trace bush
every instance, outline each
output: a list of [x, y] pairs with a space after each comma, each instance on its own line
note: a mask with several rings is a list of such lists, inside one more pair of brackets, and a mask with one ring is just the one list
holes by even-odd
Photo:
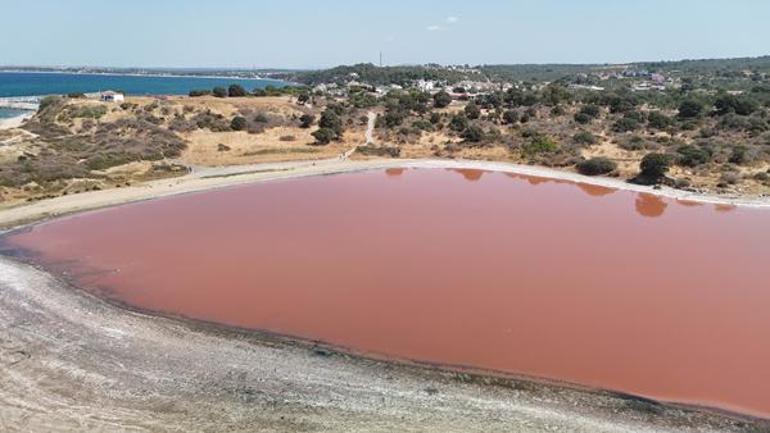
[[233, 84], [229, 86], [228, 91], [228, 96], [231, 97], [243, 97], [247, 95], [247, 91], [241, 86], [236, 84]]
[[210, 95], [212, 94], [212, 90], [195, 89], [197, 90], [192, 90], [189, 92], [189, 96], [192, 97], [198, 97]]
[[740, 165], [748, 163], [750, 159], [747, 146], [740, 145], [733, 147], [729, 160], [730, 163]]
[[578, 144], [585, 145], [591, 145], [596, 144], [598, 140], [596, 136], [591, 133], [587, 131], [580, 131], [573, 136], [573, 141]]
[[479, 119], [481, 115], [481, 111], [475, 102], [471, 101], [471, 102], [467, 104], [464, 111], [467, 118], [470, 119], [474, 120]]
[[740, 97], [733, 95], [723, 95], [716, 100], [715, 107], [718, 115], [725, 115], [731, 113], [733, 113], [744, 116], [750, 115], [759, 109], [759, 105], [757, 101], [748, 97]]
[[613, 161], [604, 157], [597, 157], [581, 162], [577, 165], [577, 169], [580, 174], [591, 176], [603, 175], [611, 173], [617, 169], [617, 164]]
[[68, 109], [67, 114], [72, 118], [98, 119], [104, 116], [107, 112], [107, 108], [102, 105], [97, 105], [93, 106], [67, 107]]
[[452, 97], [446, 92], [442, 90], [433, 96], [434, 104], [434, 108], [444, 108], [450, 105], [452, 101]]
[[529, 143], [524, 146], [524, 150], [526, 154], [533, 155], [547, 153], [551, 153], [557, 151], [559, 147], [559, 144], [549, 136], [540, 134], [534, 134], [530, 139]]
[[683, 145], [676, 150], [679, 155], [677, 162], [678, 165], [689, 167], [695, 167], [699, 165], [704, 164], [710, 160], [712, 155], [708, 150], [692, 145]]
[[508, 110], [503, 113], [503, 122], [506, 124], [511, 125], [517, 123], [519, 120], [519, 114], [517, 111], [513, 110]]
[[320, 145], [326, 145], [337, 138], [337, 135], [334, 130], [325, 127], [321, 127], [316, 131], [311, 134], [316, 139], [316, 143]]
[[595, 105], [584, 105], [581, 109], [574, 117], [575, 121], [581, 124], [587, 124], [591, 122], [595, 119], [600, 116], [600, 108]]
[[315, 121], [315, 116], [314, 116], [310, 114], [305, 114], [300, 117], [300, 127], [304, 129], [307, 129], [311, 127]]
[[482, 128], [476, 125], [469, 126], [463, 133], [462, 137], [466, 142], [473, 143], [478, 143], [482, 141], [485, 136], [484, 132]]
[[42, 99], [39, 104], [38, 112], [42, 112], [43, 111], [47, 108], [52, 106], [62, 101], [62, 98], [58, 96], [47, 96]]
[[680, 119], [691, 119], [700, 117], [704, 110], [704, 105], [700, 102], [693, 99], [689, 99], [682, 102], [679, 107], [679, 113], [678, 115]]
[[656, 182], [664, 177], [670, 168], [671, 159], [668, 155], [657, 153], [650, 153], [643, 158], [640, 164], [640, 175], [644, 178]]
[[632, 117], [623, 117], [615, 122], [612, 127], [613, 131], [620, 133], [628, 132], [633, 131], [639, 128], [639, 124], [638, 120]]
[[237, 116], [232, 119], [230, 127], [235, 131], [241, 131], [247, 128], [247, 119], [241, 116]]
[[468, 118], [462, 115], [454, 115], [450, 122], [450, 128], [454, 131], [461, 132], [468, 128]]
[[648, 118], [649, 126], [656, 129], [661, 130], [667, 129], [669, 127], [674, 123], [671, 118], [657, 111], [653, 111], [648, 114]]
[[212, 94], [216, 97], [220, 98], [224, 98], [228, 96], [228, 90], [223, 87], [216, 87], [212, 90]]

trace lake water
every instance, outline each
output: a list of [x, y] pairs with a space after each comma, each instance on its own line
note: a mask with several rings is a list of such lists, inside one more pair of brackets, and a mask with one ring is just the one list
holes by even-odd
[[239, 84], [248, 90], [265, 87], [271, 85], [278, 87], [285, 84], [281, 81], [267, 80], [182, 77], [135, 76], [119, 75], [51, 73], [26, 73], [0, 72], [0, 97], [34, 96], [56, 94], [81, 93], [90, 93], [109, 90], [122, 91], [130, 95], [187, 95], [190, 90], [201, 89], [211, 89], [217, 86], [227, 87], [231, 84]]
[[770, 269], [766, 255], [770, 244], [770, 213], [760, 209], [705, 205], [569, 182], [469, 170], [395, 169], [257, 184], [122, 206], [52, 221], [6, 238], [4, 246], [23, 250], [36, 262], [73, 278], [80, 286], [101, 296], [145, 310], [319, 340], [367, 354], [550, 378], [659, 399], [721, 408], [770, 418]]

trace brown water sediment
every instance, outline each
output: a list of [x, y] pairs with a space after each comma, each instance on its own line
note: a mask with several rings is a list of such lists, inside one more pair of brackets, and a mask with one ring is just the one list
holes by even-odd
[[674, 201], [644, 194], [598, 189], [539, 178], [438, 170], [409, 170], [399, 173], [370, 172], [263, 184], [129, 205], [50, 222], [6, 239], [11, 244], [38, 254], [39, 261], [55, 269], [68, 271], [86, 288], [141, 308], [239, 326], [265, 329], [397, 357], [543, 376], [669, 400], [720, 407], [770, 417], [770, 331], [768, 271], [764, 254], [770, 242], [770, 214], [761, 210], [676, 206]]

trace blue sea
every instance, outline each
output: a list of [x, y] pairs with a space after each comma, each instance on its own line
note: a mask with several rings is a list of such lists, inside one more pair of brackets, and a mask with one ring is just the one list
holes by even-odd
[[[40, 96], [44, 95], [78, 93], [90, 93], [108, 90], [120, 91], [130, 95], [187, 95], [191, 90], [200, 89], [211, 89], [218, 86], [226, 87], [232, 84], [239, 84], [248, 90], [265, 87], [269, 85], [280, 87], [286, 84], [282, 81], [272, 80], [215, 78], [148, 76], [89, 74], [6, 72], [0, 72], [0, 98], [9, 97]], [[0, 108], [0, 118], [13, 117], [20, 114], [18, 110]]]
[[136, 76], [91, 74], [43, 73], [32, 73], [0, 72], [0, 97], [13, 97], [76, 93], [89, 93], [109, 90], [122, 91], [129, 95], [184, 95], [195, 89], [210, 89], [217, 86], [227, 87], [231, 84], [239, 84], [248, 90], [265, 87], [271, 85], [279, 87], [285, 84], [281, 81], [273, 80], [183, 77]]

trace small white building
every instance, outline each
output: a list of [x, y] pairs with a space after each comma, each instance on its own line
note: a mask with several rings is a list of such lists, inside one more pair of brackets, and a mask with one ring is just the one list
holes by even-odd
[[101, 93], [100, 99], [105, 102], [123, 102], [125, 99], [124, 95], [121, 93], [116, 92], [112, 91], [107, 91]]

